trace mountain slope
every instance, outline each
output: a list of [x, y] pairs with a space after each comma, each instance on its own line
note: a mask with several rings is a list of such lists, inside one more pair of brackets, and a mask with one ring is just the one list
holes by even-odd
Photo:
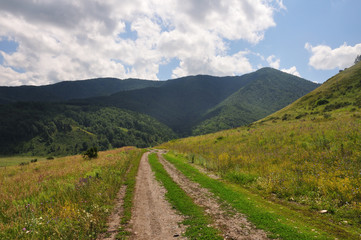
[[208, 124], [207, 118], [215, 124], [210, 130], [210, 132], [250, 123], [261, 118], [274, 111], [278, 110], [317, 87], [318, 85], [297, 77], [270, 68], [266, 68], [243, 76], [233, 77], [216, 77], [201, 75], [188, 77], [167, 81], [162, 85], [156, 88], [146, 88], [130, 91], [120, 92], [108, 97], [103, 97], [78, 101], [74, 101], [75, 104], [99, 104], [103, 106], [114, 106], [148, 114], [170, 127], [182, 136], [186, 136], [192, 134], [192, 128], [202, 123], [193, 133], [203, 133], [208, 131], [204, 125]]
[[334, 114], [349, 114], [361, 107], [361, 64], [359, 63], [345, 70], [334, 76], [325, 82], [318, 88], [281, 110], [271, 115], [262, 121], [280, 119], [288, 120], [297, 119], [314, 119], [317, 117], [329, 118]]
[[74, 101], [75, 104], [82, 102], [84, 104], [99, 104], [103, 106], [114, 106], [148, 114], [170, 127], [178, 133], [188, 135], [190, 129], [202, 114], [226, 98], [246, 83], [246, 81], [242, 81], [239, 77], [216, 77], [199, 75], [172, 80], [167, 81], [159, 87], [155, 88], [147, 88], [117, 93], [111, 96], [92, 99], [87, 99], [83, 101]]
[[89, 147], [96, 146], [101, 150], [117, 147], [128, 146], [148, 147], [174, 138], [175, 134], [165, 125], [146, 115], [116, 108], [107, 107], [103, 108], [91, 106], [85, 106], [85, 107], [51, 103], [15, 103], [17, 104], [0, 105], [0, 114], [7, 117], [0, 117], [0, 155], [25, 154], [30, 154], [39, 156], [76, 154], [84, 152]]
[[48, 102], [63, 101], [71, 99], [80, 99], [93, 97], [110, 95], [117, 92], [143, 88], [160, 86], [163, 83], [159, 81], [154, 81], [131, 79], [122, 80], [114, 78], [98, 78], [94, 79], [77, 81], [65, 81], [50, 85], [40, 86], [31, 86], [9, 87], [0, 87], [0, 103], [7, 103], [23, 101], [31, 101]]
[[248, 82], [248, 83], [208, 112], [203, 118], [206, 119], [194, 128], [193, 135], [197, 135], [235, 127], [248, 124], [266, 116], [280, 109], [315, 89], [319, 85], [290, 74], [289, 74], [270, 68], [263, 68], [253, 73], [242, 76], [243, 80]]

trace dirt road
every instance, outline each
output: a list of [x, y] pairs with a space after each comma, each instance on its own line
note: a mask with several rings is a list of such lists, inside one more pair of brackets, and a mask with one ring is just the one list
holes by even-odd
[[255, 240], [268, 239], [265, 232], [257, 228], [247, 220], [245, 216], [237, 212], [225, 203], [221, 204], [214, 195], [207, 190], [201, 187], [196, 183], [191, 181], [180, 172], [170, 163], [166, 161], [160, 153], [158, 153], [159, 160], [172, 178], [193, 200], [197, 205], [202, 206], [213, 219], [215, 227], [222, 231], [224, 239], [244, 239]]
[[145, 153], [141, 160], [136, 181], [134, 205], [131, 222], [133, 235], [132, 235], [131, 239], [163, 239], [161, 240], [170, 239], [183, 239], [180, 237], [184, 229], [178, 225], [184, 219], [179, 215], [178, 215], [168, 202], [165, 199], [165, 189], [161, 187], [158, 181], [156, 181], [154, 175], [148, 162], [148, 153]]
[[[131, 229], [127, 229], [132, 233], [130, 239], [144, 240], [153, 239], [165, 240], [170, 239], [187, 239], [181, 235], [185, 232], [185, 227], [181, 223], [185, 218], [179, 215], [165, 198], [166, 191], [156, 179], [148, 161], [149, 151], [142, 156], [137, 175], [133, 203], [132, 217], [129, 225]], [[237, 212], [225, 203], [220, 203], [216, 197], [206, 189], [202, 188], [196, 183], [191, 181], [180, 172], [170, 163], [163, 158], [160, 150], [158, 157], [160, 162], [171, 177], [193, 200], [198, 205], [205, 209], [205, 211], [213, 220], [213, 227], [218, 228], [222, 233], [224, 239], [268, 239], [265, 232], [257, 228], [252, 224], [241, 214]], [[114, 239], [118, 229], [122, 207], [122, 197], [126, 188], [123, 187], [119, 192], [118, 201], [114, 213], [110, 216], [109, 228], [107, 232], [108, 237], [97, 238], [102, 240], [109, 239]]]

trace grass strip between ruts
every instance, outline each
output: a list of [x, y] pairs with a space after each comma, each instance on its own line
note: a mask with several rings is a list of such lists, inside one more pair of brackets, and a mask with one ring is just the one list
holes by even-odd
[[186, 219], [181, 223], [187, 226], [186, 231], [184, 235], [190, 239], [223, 239], [219, 234], [221, 233], [215, 228], [209, 226], [211, 219], [207, 217], [203, 209], [199, 206], [195, 204], [192, 200], [173, 180], [166, 171], [163, 166], [158, 160], [156, 154], [149, 154], [149, 162], [157, 180], [161, 182], [167, 191], [166, 196], [167, 200], [172, 204], [172, 206], [185, 216]]
[[126, 185], [126, 190], [123, 201], [123, 215], [122, 213], [120, 224], [121, 222], [121, 228], [120, 226], [117, 236], [116, 234], [116, 239], [125, 239], [131, 234], [126, 228], [127, 224], [128, 225], [131, 218], [131, 214], [133, 203], [133, 199], [137, 174], [141, 158], [141, 154], [140, 157], [135, 160], [132, 164], [129, 171], [126, 176], [124, 184]]
[[211, 178], [202, 173], [197, 169], [187, 163], [187, 159], [168, 153], [163, 156], [187, 177], [191, 180], [197, 182], [203, 187], [208, 189], [221, 199], [223, 201], [227, 202], [238, 211], [246, 215], [251, 222], [255, 224], [258, 228], [263, 229], [269, 232], [269, 237], [294, 240], [303, 239], [335, 239], [335, 237], [306, 225], [307, 223], [298, 224], [290, 221], [285, 217], [274, 213], [265, 207], [259, 201], [258, 203], [252, 202], [252, 196], [248, 196], [235, 188], [234, 185], [219, 181]]

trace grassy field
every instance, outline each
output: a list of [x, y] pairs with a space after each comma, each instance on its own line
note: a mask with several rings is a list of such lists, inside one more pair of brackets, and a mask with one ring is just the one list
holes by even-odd
[[193, 137], [164, 144], [163, 147], [188, 155], [189, 162], [194, 162], [203, 166], [210, 170], [215, 171], [224, 178], [258, 192], [263, 195], [273, 196], [306, 205], [315, 210], [327, 210], [329, 214], [335, 216], [342, 225], [351, 225], [361, 226], [361, 119], [344, 116], [341, 121], [325, 120], [322, 125], [315, 121], [293, 122], [283, 122], [277, 125], [264, 123], [262, 126], [236, 129], [205, 136]]
[[31, 162], [31, 160], [35, 160], [36, 158], [37, 162], [43, 161], [48, 159], [44, 157], [28, 156], [12, 156], [10, 157], [0, 157], [0, 167], [4, 167], [18, 165], [23, 163], [24, 164], [30, 164]]
[[128, 169], [139, 161], [143, 151], [131, 148], [124, 148], [99, 153], [99, 158], [85, 161], [80, 155], [61, 158], [50, 161], [43, 161], [21, 166], [13, 166], [0, 168], [0, 239], [93, 239], [104, 230], [107, 217], [111, 213], [116, 195], [121, 185], [126, 181], [125, 177]]
[[358, 239], [360, 232], [349, 229], [336, 223], [331, 223], [328, 219], [323, 216], [310, 213], [307, 208], [301, 205], [292, 204], [278, 203], [263, 198], [257, 194], [229, 181], [221, 181], [213, 179], [200, 172], [200, 171], [189, 163], [188, 159], [179, 154], [168, 153], [165, 157], [168, 161], [175, 165], [181, 172], [189, 178], [198, 183], [203, 187], [208, 189], [216, 195], [220, 200], [228, 203], [235, 209], [246, 215], [249, 220], [254, 223], [257, 227], [265, 230], [270, 233], [269, 236], [271, 238], [296, 240], [297, 239]]
[[282, 110], [268, 117], [248, 126], [212, 134], [171, 141], [160, 146], [186, 155], [189, 161], [200, 165], [219, 174], [222, 178], [237, 184], [267, 198], [273, 198], [305, 206], [316, 214], [323, 210], [325, 216], [335, 223], [358, 232], [361, 226], [361, 62], [330, 79], [319, 88]]

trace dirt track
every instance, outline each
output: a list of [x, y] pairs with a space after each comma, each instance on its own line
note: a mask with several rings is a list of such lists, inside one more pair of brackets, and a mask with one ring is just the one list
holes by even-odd
[[221, 230], [225, 239], [268, 239], [266, 234], [263, 230], [257, 229], [247, 220], [244, 215], [238, 213], [229, 206], [222, 204], [218, 201], [217, 201], [215, 196], [206, 189], [202, 188], [196, 183], [191, 181], [187, 178], [181, 173], [171, 164], [164, 159], [161, 154], [158, 154], [159, 161], [161, 162], [166, 170], [177, 184], [192, 198], [197, 205], [204, 207], [207, 213], [211, 216], [215, 223], [215, 227]]
[[170, 239], [181, 239], [182, 228], [178, 224], [184, 219], [177, 214], [171, 206], [165, 199], [165, 189], [161, 187], [158, 181], [156, 181], [154, 175], [148, 162], [148, 153], [145, 153], [141, 160], [136, 181], [134, 205], [131, 222], [130, 222], [133, 228], [133, 234], [131, 239], [163, 239], [161, 240]]
[[[132, 217], [130, 223], [131, 229], [127, 229], [132, 233], [130, 239], [144, 240], [153, 239], [165, 240], [170, 239], [187, 239], [181, 236], [185, 231], [185, 227], [179, 223], [185, 219], [178, 214], [166, 200], [165, 195], [166, 191], [155, 178], [148, 161], [149, 151], [143, 155], [141, 159], [137, 176], [133, 204]], [[265, 232], [254, 227], [242, 214], [238, 213], [229, 206], [220, 203], [215, 196], [206, 189], [202, 188], [196, 183], [191, 181], [181, 173], [171, 164], [164, 159], [160, 152], [158, 156], [160, 162], [173, 179], [193, 200], [198, 205], [204, 208], [207, 214], [212, 218], [214, 222], [213, 226], [219, 229], [223, 234], [224, 239], [268, 239]], [[115, 210], [112, 214], [108, 223], [109, 227], [107, 232], [108, 238], [101, 237], [97, 239], [114, 239], [119, 225], [120, 217], [122, 210], [122, 206], [125, 186], [119, 192], [118, 199]]]

